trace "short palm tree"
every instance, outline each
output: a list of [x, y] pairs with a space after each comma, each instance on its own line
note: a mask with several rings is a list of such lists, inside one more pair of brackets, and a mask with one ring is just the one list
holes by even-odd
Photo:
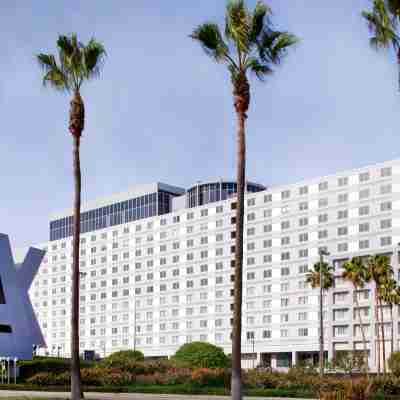
[[81, 94], [81, 87], [84, 82], [98, 76], [105, 56], [105, 50], [102, 44], [92, 39], [85, 45], [78, 41], [77, 34], [69, 36], [59, 36], [57, 41], [58, 61], [53, 54], [37, 54], [37, 60], [44, 71], [43, 82], [45, 86], [49, 85], [56, 90], [72, 94], [69, 117], [69, 129], [73, 139], [73, 163], [75, 187], [74, 210], [72, 280], [71, 323], [71, 400], [77, 400], [83, 398], [83, 393], [81, 383], [79, 351], [79, 282], [80, 278], [79, 267], [80, 225], [81, 195], [80, 139], [84, 128], [85, 119], [84, 104]]
[[366, 373], [368, 373], [368, 354], [366, 337], [359, 304], [357, 290], [364, 288], [365, 284], [368, 279], [368, 271], [361, 257], [353, 257], [351, 260], [346, 262], [343, 266], [344, 271], [342, 275], [344, 279], [350, 282], [353, 286], [355, 292], [354, 295], [354, 300], [357, 310], [357, 314], [360, 326], [360, 328], [363, 340], [364, 354], [364, 361]]
[[399, 79], [399, 91], [400, 89], [400, 38], [398, 30], [400, 19], [400, 0], [373, 0], [372, 10], [364, 11], [362, 13], [363, 18], [367, 21], [369, 29], [372, 35], [370, 42], [371, 47], [377, 50], [392, 48], [396, 55], [399, 72], [398, 81]]
[[252, 12], [247, 8], [244, 0], [229, 0], [226, 9], [224, 36], [216, 23], [205, 23], [197, 27], [191, 35], [194, 40], [198, 41], [208, 56], [218, 63], [224, 63], [229, 71], [233, 87], [234, 106], [237, 116], [238, 125], [237, 140], [237, 200], [236, 223], [235, 263], [233, 334], [232, 339], [232, 399], [237, 400], [242, 399], [241, 368], [241, 342], [242, 292], [243, 236], [245, 179], [246, 148], [245, 139], [245, 123], [250, 103], [250, 94], [249, 73], [253, 74], [261, 81], [271, 74], [273, 65], [279, 64], [288, 49], [298, 41], [291, 33], [274, 30], [271, 24], [271, 9], [259, 0]]
[[[393, 274], [388, 257], [384, 255], [375, 255], [370, 257], [369, 258], [367, 263], [368, 277], [368, 281], [373, 281], [375, 288], [374, 294], [375, 302], [375, 313], [377, 340], [378, 375], [381, 371], [381, 343], [382, 345], [383, 372], [386, 376], [386, 352], [384, 328], [382, 301], [382, 294], [383, 290], [382, 288], [384, 284]], [[378, 314], [380, 309], [380, 315]]]
[[[310, 285], [313, 289], [321, 288], [321, 274], [322, 276], [322, 288], [321, 292], [326, 291], [333, 287], [334, 283], [334, 268], [327, 263], [321, 261], [314, 264], [313, 269], [307, 273], [306, 280]], [[323, 375], [323, 363], [324, 357], [323, 353], [324, 347], [323, 317], [323, 302], [321, 298], [319, 302], [320, 306], [320, 324], [321, 328], [320, 337], [320, 374]]]

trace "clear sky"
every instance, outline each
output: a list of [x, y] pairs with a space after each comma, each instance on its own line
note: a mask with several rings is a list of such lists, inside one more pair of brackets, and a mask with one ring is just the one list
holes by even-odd
[[[86, 126], [82, 143], [83, 199], [93, 199], [126, 190], [137, 183], [160, 181], [186, 187], [199, 180], [235, 176], [235, 122], [229, 78], [224, 67], [213, 63], [188, 36], [196, 25], [207, 20], [223, 21], [224, 0], [134, 0], [95, 1], [69, 0], [1, 0], [0, 5], [0, 26], [2, 49], [0, 60], [0, 174], [1, 190], [0, 231], [10, 234], [14, 245], [23, 246], [47, 240], [50, 212], [71, 207], [73, 195], [71, 139], [67, 129], [69, 98], [41, 87], [41, 73], [33, 57], [36, 52], [54, 52], [57, 34], [77, 32], [83, 42], [93, 36], [104, 43], [108, 55], [101, 79], [90, 82], [83, 90], [87, 114]], [[248, 125], [248, 179], [268, 185], [283, 184], [399, 157], [398, 121], [400, 106], [395, 59], [391, 54], [376, 54], [369, 48], [367, 29], [359, 11], [370, 4], [368, 0], [323, 1], [319, 0], [270, 0], [277, 28], [290, 30], [301, 38], [301, 42], [266, 84], [253, 83]]]

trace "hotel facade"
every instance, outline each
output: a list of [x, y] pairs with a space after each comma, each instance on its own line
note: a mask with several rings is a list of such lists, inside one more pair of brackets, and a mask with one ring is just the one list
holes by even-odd
[[[172, 356], [182, 344], [193, 341], [207, 341], [222, 347], [229, 354], [231, 350], [232, 295], [234, 275], [236, 183], [227, 181], [202, 182], [187, 190], [160, 183], [138, 186], [126, 193], [85, 204], [82, 209], [80, 266], [81, 274], [80, 310], [80, 351], [93, 350], [101, 357], [119, 350], [137, 348], [150, 357]], [[337, 350], [364, 349], [355, 301], [357, 296], [368, 343], [370, 367], [374, 369], [378, 359], [373, 285], [356, 291], [341, 277], [343, 262], [356, 255], [385, 254], [390, 256], [397, 280], [399, 270], [398, 243], [400, 239], [400, 159], [380, 164], [288, 185], [268, 188], [248, 182], [245, 209], [242, 358], [245, 368], [261, 364], [283, 369], [302, 361], [317, 362], [319, 347], [319, 291], [306, 284], [306, 274], [319, 259], [319, 249], [327, 250], [330, 254], [325, 260], [335, 267], [335, 286], [323, 295], [324, 311], [325, 352], [330, 359]], [[50, 226], [50, 241], [40, 246], [47, 254], [30, 289], [30, 296], [47, 344], [40, 352], [56, 355], [69, 355], [72, 245], [72, 210], [52, 215]], [[386, 352], [391, 352], [391, 333], [395, 351], [400, 347], [399, 313], [396, 307], [392, 324], [389, 307], [383, 306]]]

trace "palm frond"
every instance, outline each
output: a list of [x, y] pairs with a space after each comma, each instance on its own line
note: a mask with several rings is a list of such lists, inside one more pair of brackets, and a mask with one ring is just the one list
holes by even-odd
[[56, 61], [54, 55], [50, 54], [39, 53], [36, 57], [40, 67], [45, 71], [52, 69], [57, 66]]
[[103, 45], [99, 42], [92, 38], [87, 45], [83, 47], [83, 55], [85, 75], [87, 79], [98, 76], [104, 63], [104, 59], [106, 55], [105, 49]]
[[73, 50], [74, 50], [73, 47], [72, 40], [68, 37], [64, 35], [60, 35], [58, 38], [57, 43], [57, 47], [67, 56], [72, 56]]
[[244, 0], [229, 0], [226, 7], [225, 26], [225, 37], [233, 42], [235, 46], [239, 51], [244, 53], [248, 51], [250, 44], [251, 22], [251, 17], [246, 7]]
[[279, 64], [283, 58], [286, 54], [288, 49], [300, 41], [296, 36], [291, 33], [287, 32], [272, 31], [270, 32], [265, 32], [264, 39], [261, 43], [261, 48], [260, 57], [262, 53], [268, 55], [268, 61], [274, 64]]
[[43, 84], [45, 87], [49, 85], [50, 86], [59, 91], [69, 91], [69, 85], [68, 81], [63, 73], [58, 69], [53, 69], [51, 70], [50, 70], [46, 73], [45, 74], [43, 78]]
[[273, 72], [271, 68], [265, 63], [259, 62], [261, 61], [254, 57], [251, 57], [246, 60], [245, 67], [245, 69], [248, 70], [256, 76], [260, 81], [264, 81], [264, 80], [268, 74], [269, 75]]
[[218, 25], [211, 23], [204, 23], [196, 28], [190, 36], [193, 39], [198, 41], [201, 45], [206, 54], [218, 62], [225, 61], [229, 53], [229, 49], [227, 45], [223, 39], [220, 31]]
[[374, 0], [372, 11], [363, 11], [362, 16], [366, 21], [370, 31], [373, 36], [370, 39], [370, 46], [376, 50], [381, 49], [386, 49], [391, 46], [396, 50], [398, 50], [400, 42], [399, 38], [396, 32], [395, 23], [394, 24], [395, 19], [390, 16], [390, 12], [387, 8], [383, 0]]
[[68, 80], [58, 65], [54, 56], [55, 55], [42, 53], [35, 56], [40, 66], [44, 71], [45, 73], [43, 77], [43, 85], [45, 86], [49, 85], [60, 91], [69, 90]]
[[253, 12], [252, 19], [250, 35], [250, 42], [256, 43], [259, 36], [263, 31], [265, 25], [270, 26], [269, 16], [271, 13], [271, 9], [261, 1], [258, 1]]

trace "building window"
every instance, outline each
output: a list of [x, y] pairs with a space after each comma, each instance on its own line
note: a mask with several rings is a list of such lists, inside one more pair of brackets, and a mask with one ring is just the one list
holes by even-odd
[[380, 172], [380, 176], [383, 177], [388, 177], [392, 175], [392, 168], [390, 167], [383, 167], [385, 168], [381, 168]]
[[365, 188], [367, 189], [360, 190], [359, 195], [359, 199], [361, 200], [366, 199], [370, 197], [370, 190], [369, 188]]
[[380, 208], [381, 212], [385, 212], [393, 210], [392, 209], [392, 204], [389, 200], [388, 202], [384, 202], [380, 204]]
[[328, 182], [326, 181], [322, 182], [320, 182], [319, 185], [319, 191], [323, 191], [328, 189]]
[[386, 220], [381, 220], [380, 223], [380, 228], [383, 229], [390, 229], [392, 226], [392, 220], [390, 219], [384, 219]]
[[369, 223], [361, 223], [363, 224], [359, 224], [359, 232], [362, 233], [369, 232], [370, 227]]
[[368, 172], [364, 172], [359, 174], [359, 181], [361, 182], [365, 182], [369, 180], [370, 178], [370, 173]]
[[299, 337], [307, 337], [308, 335], [308, 328], [300, 328], [299, 327], [298, 332]]
[[264, 195], [264, 201], [265, 203], [273, 201], [272, 200], [272, 194], [266, 194], [268, 195]]
[[304, 195], [308, 194], [308, 188], [307, 186], [303, 186], [299, 188], [299, 195]]
[[383, 246], [390, 246], [392, 243], [392, 237], [390, 236], [386, 236], [388, 237], [381, 237], [380, 240], [380, 245]]
[[328, 220], [328, 214], [320, 214], [318, 217], [318, 222], [321, 223], [326, 223]]
[[359, 216], [364, 216], [369, 215], [370, 209], [370, 207], [368, 206], [361, 206], [363, 207], [359, 207]]

